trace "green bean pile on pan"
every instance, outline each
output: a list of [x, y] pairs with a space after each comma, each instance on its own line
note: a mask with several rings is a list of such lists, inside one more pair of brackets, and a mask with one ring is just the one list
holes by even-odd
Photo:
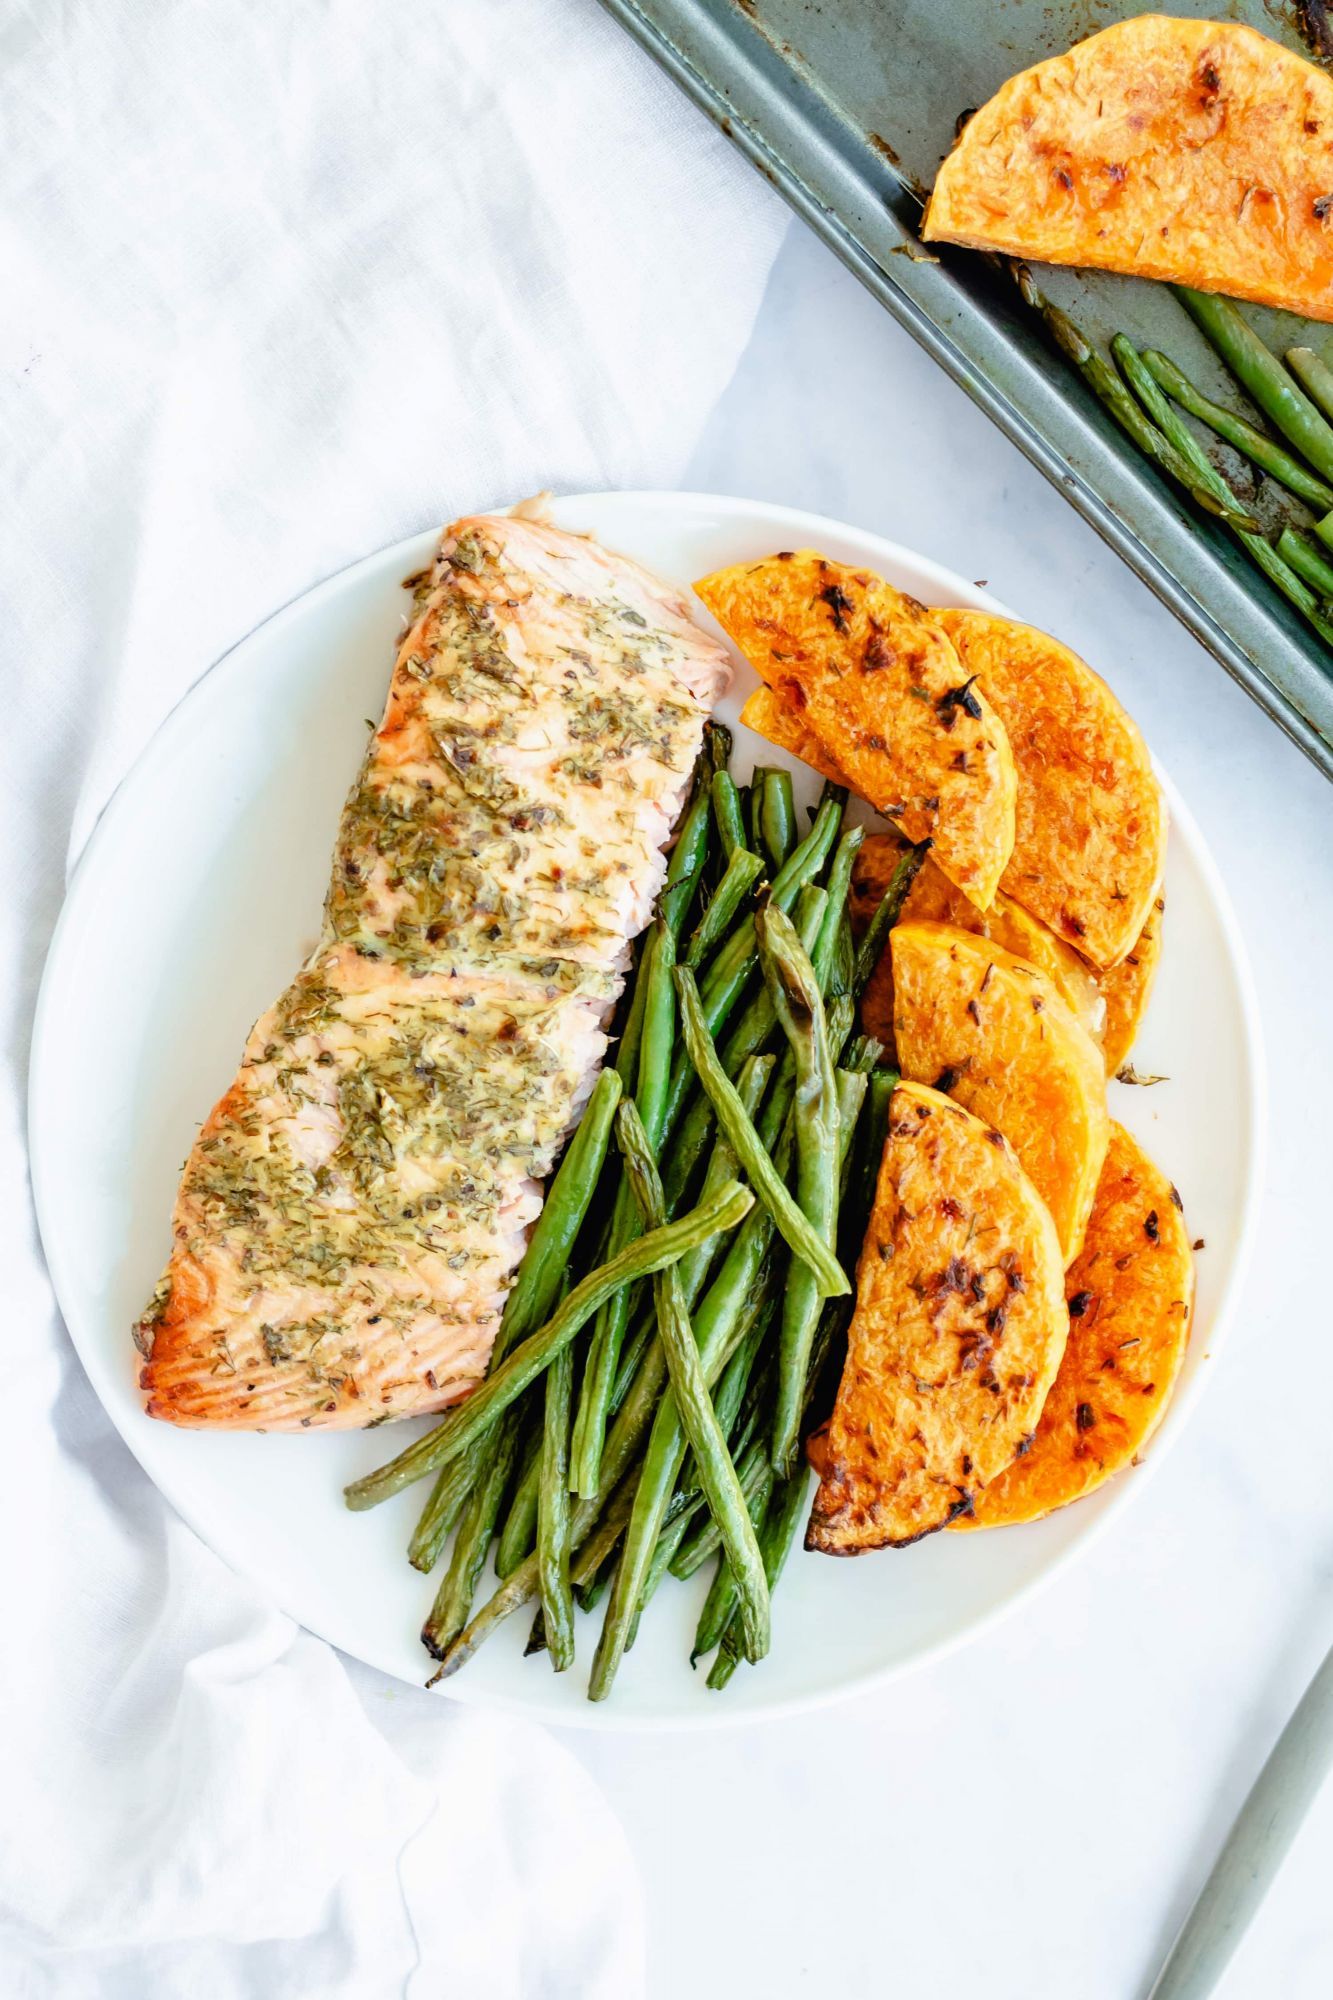
[[[1172, 290], [1277, 436], [1203, 394], [1176, 363], [1160, 350], [1139, 351], [1123, 332], [1112, 339], [1113, 368], [1066, 315], [1042, 296], [1025, 265], [1016, 268], [1024, 299], [1040, 312], [1053, 339], [1137, 446], [1205, 510], [1224, 521], [1251, 559], [1329, 646], [1333, 648], [1333, 553], [1333, 503], [1333, 370], [1314, 350], [1300, 345], [1286, 350], [1284, 367], [1230, 300], [1177, 285]], [[1272, 541], [1208, 455], [1186, 415], [1234, 449], [1259, 472], [1304, 504], [1310, 514], [1283, 521]]]
[[[855, 1034], [856, 1006], [926, 850], [908, 850], [859, 948], [853, 948], [847, 901], [862, 830], [844, 825], [845, 792], [828, 785], [802, 838], [787, 771], [761, 766], [744, 788], [730, 775], [730, 733], [709, 725], [655, 915], [623, 1001], [615, 1060], [602, 1070], [560, 1161], [508, 1299], [486, 1379], [469, 1398], [389, 1462], [346, 1489], [349, 1507], [366, 1510], [420, 1480], [433, 1482], [406, 1553], [423, 1574], [445, 1567], [421, 1634], [440, 1679], [455, 1673], [510, 1614], [533, 1607], [528, 1651], [545, 1651], [557, 1673], [575, 1662], [578, 1615], [606, 1603], [589, 1670], [589, 1698], [605, 1699], [658, 1585], [715, 1564], [690, 1660], [713, 1654], [707, 1686], [723, 1688], [741, 1663], [759, 1661], [771, 1644], [771, 1597], [802, 1520], [808, 1478], [802, 1450], [851, 1313], [851, 1279], [870, 1209], [895, 1077], [875, 1040]], [[482, 1573], [493, 1554], [496, 1588], [474, 1609]]]

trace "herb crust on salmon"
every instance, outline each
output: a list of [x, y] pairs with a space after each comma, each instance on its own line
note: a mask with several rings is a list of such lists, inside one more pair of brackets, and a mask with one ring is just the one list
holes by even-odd
[[415, 615], [397, 655], [386, 708], [343, 812], [320, 942], [292, 984], [252, 1031], [236, 1077], [201, 1129], [180, 1181], [169, 1264], [136, 1331], [149, 1414], [181, 1424], [282, 1430], [363, 1424], [444, 1408], [483, 1375], [508, 1287], [541, 1204], [541, 1184], [595, 1077], [634, 935], [645, 925], [665, 870], [663, 854], [711, 708], [729, 674], [723, 650], [693, 625], [684, 599], [629, 560], [531, 517], [482, 515], [452, 525], [431, 568], [414, 581]]

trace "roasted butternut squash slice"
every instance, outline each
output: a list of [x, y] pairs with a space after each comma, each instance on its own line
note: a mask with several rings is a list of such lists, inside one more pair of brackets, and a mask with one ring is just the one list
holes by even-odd
[[937, 866], [980, 907], [988, 906], [1011, 855], [1014, 836], [1015, 774], [1005, 731], [989, 701], [968, 682], [938, 616], [872, 573], [804, 550], [721, 571], [696, 583], [697, 593], [762, 679], [814, 734], [851, 787], [915, 841], [932, 838]]
[[1114, 1074], [1129, 1056], [1151, 995], [1161, 954], [1165, 899], [1158, 895], [1138, 940], [1124, 959], [1096, 976], [1105, 1005], [1102, 1048], [1108, 1074]]
[[[978, 911], [944, 876], [927, 856], [904, 902], [902, 919], [945, 922], [989, 939], [1037, 967], [1052, 983], [1094, 1041], [1100, 1038], [1106, 1010], [1093, 970], [1032, 915], [1000, 890], [988, 911]], [[859, 935], [884, 895], [905, 845], [892, 832], [868, 835], [855, 863], [850, 904], [853, 928]], [[861, 1000], [864, 1029], [892, 1047], [892, 960], [887, 946]]]
[[1050, 263], [1088, 266], [1189, 285], [1327, 320], [1333, 317], [1333, 224], [1327, 198], [1333, 190], [1333, 79], [1299, 56], [1244, 25], [1147, 14], [1118, 23], [1012, 78], [969, 120], [938, 174], [923, 226], [923, 236]]
[[1075, 653], [1038, 629], [980, 611], [948, 609], [937, 614], [957, 649], [967, 677], [975, 676], [1005, 722], [1018, 772], [1015, 846], [999, 886], [1096, 967], [1115, 965], [1134, 948], [1159, 892], [1166, 855], [1167, 812], [1143, 737], [1108, 687]]
[[1193, 1259], [1176, 1191], [1126, 1130], [1114, 1123], [1083, 1247], [1065, 1279], [1071, 1327], [1060, 1368], [1045, 1405], [1030, 1449], [976, 1495], [971, 1525], [990, 1527], [1034, 1520], [1094, 1490], [1135, 1460], [1163, 1417], [1186, 1352], [1193, 1296]]
[[810, 1449], [820, 1477], [805, 1546], [828, 1554], [851, 1555], [882, 1546], [904, 1546], [966, 1514], [980, 1485], [997, 1477], [1030, 1440], [1060, 1361], [1068, 1330], [1061, 1252], [1049, 1213], [1002, 1136], [936, 1091], [905, 1082], [894, 1092], [872, 1217], [860, 1260], [848, 1353], [832, 1416]]
[[1107, 1147], [1109, 1128], [1103, 1064], [1098, 1050], [1050, 981], [1031, 965], [987, 940], [943, 923], [900, 922], [891, 933], [896, 1049], [902, 1076], [946, 1092], [1004, 1134], [1052, 1215], [1067, 1264], [1080, 1249]]
[[850, 786], [847, 774], [840, 768], [805, 721], [801, 711], [786, 701], [771, 687], [762, 684], [748, 698], [740, 711], [740, 721], [776, 747], [783, 749], [808, 765], [821, 776], [836, 784]]

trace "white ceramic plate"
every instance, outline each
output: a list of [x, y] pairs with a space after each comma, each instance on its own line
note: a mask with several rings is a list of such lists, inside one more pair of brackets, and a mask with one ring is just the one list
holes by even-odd
[[[366, 718], [379, 715], [405, 603], [399, 581], [427, 561], [435, 538], [426, 534], [360, 562], [273, 617], [210, 672], [171, 717], [117, 792], [79, 866], [50, 954], [36, 1023], [31, 1104], [33, 1173], [43, 1241], [66, 1321], [98, 1396], [149, 1475], [207, 1543], [305, 1626], [386, 1673], [420, 1683], [428, 1664], [416, 1636], [433, 1588], [404, 1561], [422, 1487], [367, 1515], [344, 1511], [341, 1487], [403, 1445], [413, 1431], [266, 1437], [179, 1431], [142, 1415], [130, 1329], [164, 1262], [176, 1178], [200, 1120], [229, 1081], [250, 1024], [285, 984], [315, 936], [338, 814], [365, 743]], [[715, 1696], [687, 1666], [689, 1640], [708, 1575], [661, 1589], [608, 1703], [590, 1705], [582, 1694], [596, 1626], [580, 1618], [580, 1664], [561, 1678], [521, 1654], [529, 1619], [519, 1615], [447, 1687], [447, 1694], [575, 1725], [696, 1726], [795, 1709], [894, 1675], [977, 1632], [1070, 1558], [1145, 1481], [1140, 1468], [1087, 1501], [1028, 1528], [930, 1539], [908, 1551], [839, 1562], [794, 1552], [775, 1599], [773, 1652]], [[1151, 1453], [1158, 1459], [1189, 1414], [1237, 1285], [1257, 1204], [1263, 1126], [1260, 1033], [1242, 946], [1219, 879], [1188, 813], [1173, 792], [1164, 961], [1136, 1061], [1170, 1079], [1148, 1090], [1112, 1085], [1113, 1106], [1181, 1189], [1192, 1234], [1204, 1237], [1193, 1339], [1179, 1390]], [[873, 535], [773, 506], [697, 495], [613, 494], [562, 500], [554, 514], [682, 583], [727, 563], [802, 544], [871, 566], [925, 601], [1003, 608], [957, 577]], [[732, 723], [754, 678], [743, 668], [720, 713]], [[738, 766], [747, 772], [758, 740], [738, 732]], [[1115, 683], [1110, 643], [1096, 665]]]

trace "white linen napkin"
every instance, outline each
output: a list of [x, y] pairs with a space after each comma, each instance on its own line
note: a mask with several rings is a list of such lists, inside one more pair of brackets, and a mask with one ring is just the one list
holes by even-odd
[[29, 1014], [65, 877], [112, 789], [164, 715], [212, 661], [275, 607], [372, 547], [527, 490], [672, 484], [744, 343], [784, 221], [781, 206], [591, 0], [453, 0], [451, 5], [159, 0], [65, 7], [18, 0], [0, 21], [3, 431], [0, 848], [6, 857], [0, 973], [9, 1054], [0, 1133], [0, 1215], [4, 1217], [6, 1442], [0, 1454], [0, 1771], [0, 1991], [43, 1997], [464, 1994], [471, 2000], [626, 1999], [642, 1986], [638, 1891], [619, 1830], [581, 1769], [541, 1731], [384, 1683], [302, 1632], [210, 1554], [155, 1493], [101, 1415], [60, 1326], [29, 1213], [20, 1108]]

